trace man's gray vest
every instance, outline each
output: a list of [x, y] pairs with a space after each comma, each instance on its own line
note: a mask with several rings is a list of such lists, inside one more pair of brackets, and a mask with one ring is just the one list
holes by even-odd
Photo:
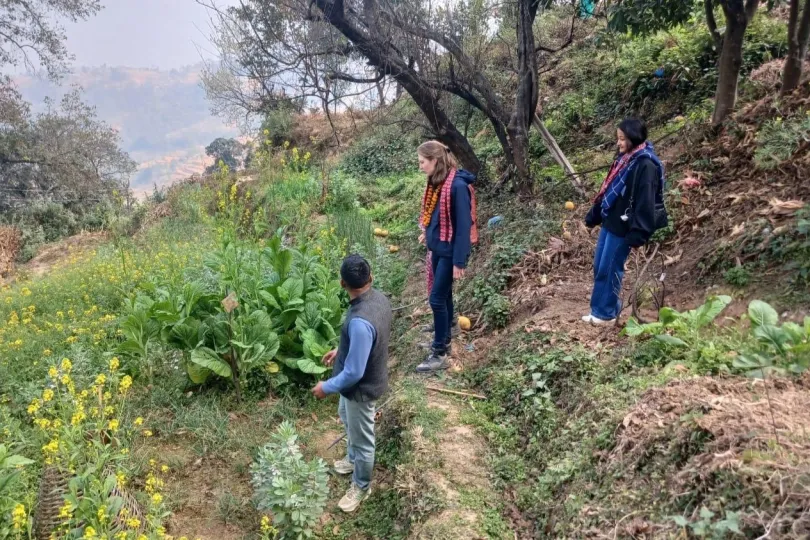
[[374, 327], [376, 334], [370, 353], [364, 374], [359, 382], [341, 393], [345, 398], [355, 401], [363, 402], [377, 400], [388, 388], [388, 350], [392, 318], [392, 311], [390, 303], [386, 296], [374, 289], [369, 290], [351, 301], [341, 332], [338, 350], [334, 365], [333, 376], [337, 376], [344, 368], [344, 364], [349, 350], [350, 342], [348, 327], [353, 318], [359, 317], [367, 321]]

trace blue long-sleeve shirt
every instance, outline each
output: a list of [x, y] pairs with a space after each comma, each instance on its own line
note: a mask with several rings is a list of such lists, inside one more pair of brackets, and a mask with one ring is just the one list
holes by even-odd
[[348, 329], [349, 337], [349, 349], [344, 364], [344, 369], [336, 376], [329, 379], [323, 383], [322, 388], [327, 395], [341, 392], [356, 384], [363, 377], [376, 334], [374, 327], [364, 319], [356, 317], [350, 321]]

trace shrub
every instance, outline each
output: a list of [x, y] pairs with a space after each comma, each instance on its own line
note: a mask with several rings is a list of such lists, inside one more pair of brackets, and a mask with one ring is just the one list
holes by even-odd
[[746, 287], [750, 282], [752, 276], [750, 270], [744, 266], [735, 266], [724, 273], [724, 278], [727, 283], [733, 286], [741, 288]]
[[358, 196], [357, 181], [352, 177], [338, 172], [331, 177], [328, 188], [328, 200], [327, 198], [328, 209], [334, 211], [355, 209], [358, 205], [357, 194]]
[[361, 139], [354, 144], [343, 157], [342, 168], [350, 174], [363, 175], [382, 175], [414, 170], [416, 166], [416, 149], [418, 141], [408, 137], [404, 137], [399, 127], [376, 130], [373, 135]]
[[269, 511], [272, 515], [273, 525], [280, 530], [280, 538], [307, 538], [313, 536], [313, 529], [323, 512], [329, 494], [327, 467], [324, 461], [319, 458], [308, 461], [304, 459], [297, 442], [297, 436], [293, 423], [286, 421], [279, 426], [269, 442], [260, 450], [251, 470], [257, 508], [261, 511]]

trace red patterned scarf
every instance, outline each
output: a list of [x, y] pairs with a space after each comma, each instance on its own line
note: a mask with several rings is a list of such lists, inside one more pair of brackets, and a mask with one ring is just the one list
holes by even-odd
[[[451, 217], [451, 193], [453, 180], [457, 171], [451, 168], [446, 179], [440, 187], [441, 190], [438, 203], [439, 207], [439, 225], [440, 241], [447, 242], [451, 242], [453, 238], [453, 229]], [[470, 232], [471, 243], [474, 244], [478, 243], [479, 237], [477, 226], [477, 205], [474, 188], [468, 184], [471, 200], [471, 212], [472, 224]], [[432, 288], [434, 278], [431, 259], [432, 259], [432, 252], [428, 251], [426, 259], [426, 266], [427, 288], [429, 295]], [[420, 215], [424, 216], [428, 203], [428, 198], [430, 191], [428, 184], [423, 195]]]
[[594, 200], [594, 202], [600, 199], [607, 190], [612, 182], [627, 165], [635, 154], [647, 147], [647, 143], [645, 143], [638, 146], [631, 151], [622, 155], [616, 160], [614, 162], [605, 180], [602, 185], [598, 194]]

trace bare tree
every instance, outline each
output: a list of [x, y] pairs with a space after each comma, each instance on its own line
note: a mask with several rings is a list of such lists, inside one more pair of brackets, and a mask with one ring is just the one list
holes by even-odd
[[39, 65], [43, 66], [50, 77], [56, 78], [65, 72], [71, 57], [66, 48], [64, 28], [53, 20], [60, 18], [75, 22], [88, 19], [102, 8], [98, 0], [3, 0], [0, 4], [0, 66], [16, 66], [21, 64], [32, 69]]
[[801, 79], [805, 60], [810, 39], [810, 0], [805, 0], [803, 9], [800, 8], [800, 0], [791, 0], [790, 5], [788, 32], [788, 53], [784, 69], [781, 93], [787, 95], [797, 88]]
[[[481, 165], [464, 133], [456, 126], [447, 108], [449, 95], [467, 104], [466, 110], [479, 110], [491, 124], [521, 193], [529, 193], [532, 181], [528, 162], [528, 130], [535, 116], [538, 98], [538, 55], [551, 48], [536, 44], [533, 26], [539, 10], [551, 3], [546, 0], [519, 0], [511, 5], [479, 0], [436, 7], [424, 0], [241, 0], [239, 6], [221, 11], [209, 0], [196, 0], [212, 10], [216, 35], [214, 41], [222, 56], [220, 64], [206, 74], [206, 89], [219, 107], [231, 107], [255, 113], [289, 91], [334, 104], [355, 105], [359, 97], [372, 91], [381, 104], [388, 97], [380, 84], [390, 79], [395, 83], [392, 100], [407, 92], [424, 116], [434, 136], [449, 145], [465, 167], [477, 172]], [[495, 66], [495, 56], [502, 62]], [[229, 84], [213, 84], [223, 80]]]

